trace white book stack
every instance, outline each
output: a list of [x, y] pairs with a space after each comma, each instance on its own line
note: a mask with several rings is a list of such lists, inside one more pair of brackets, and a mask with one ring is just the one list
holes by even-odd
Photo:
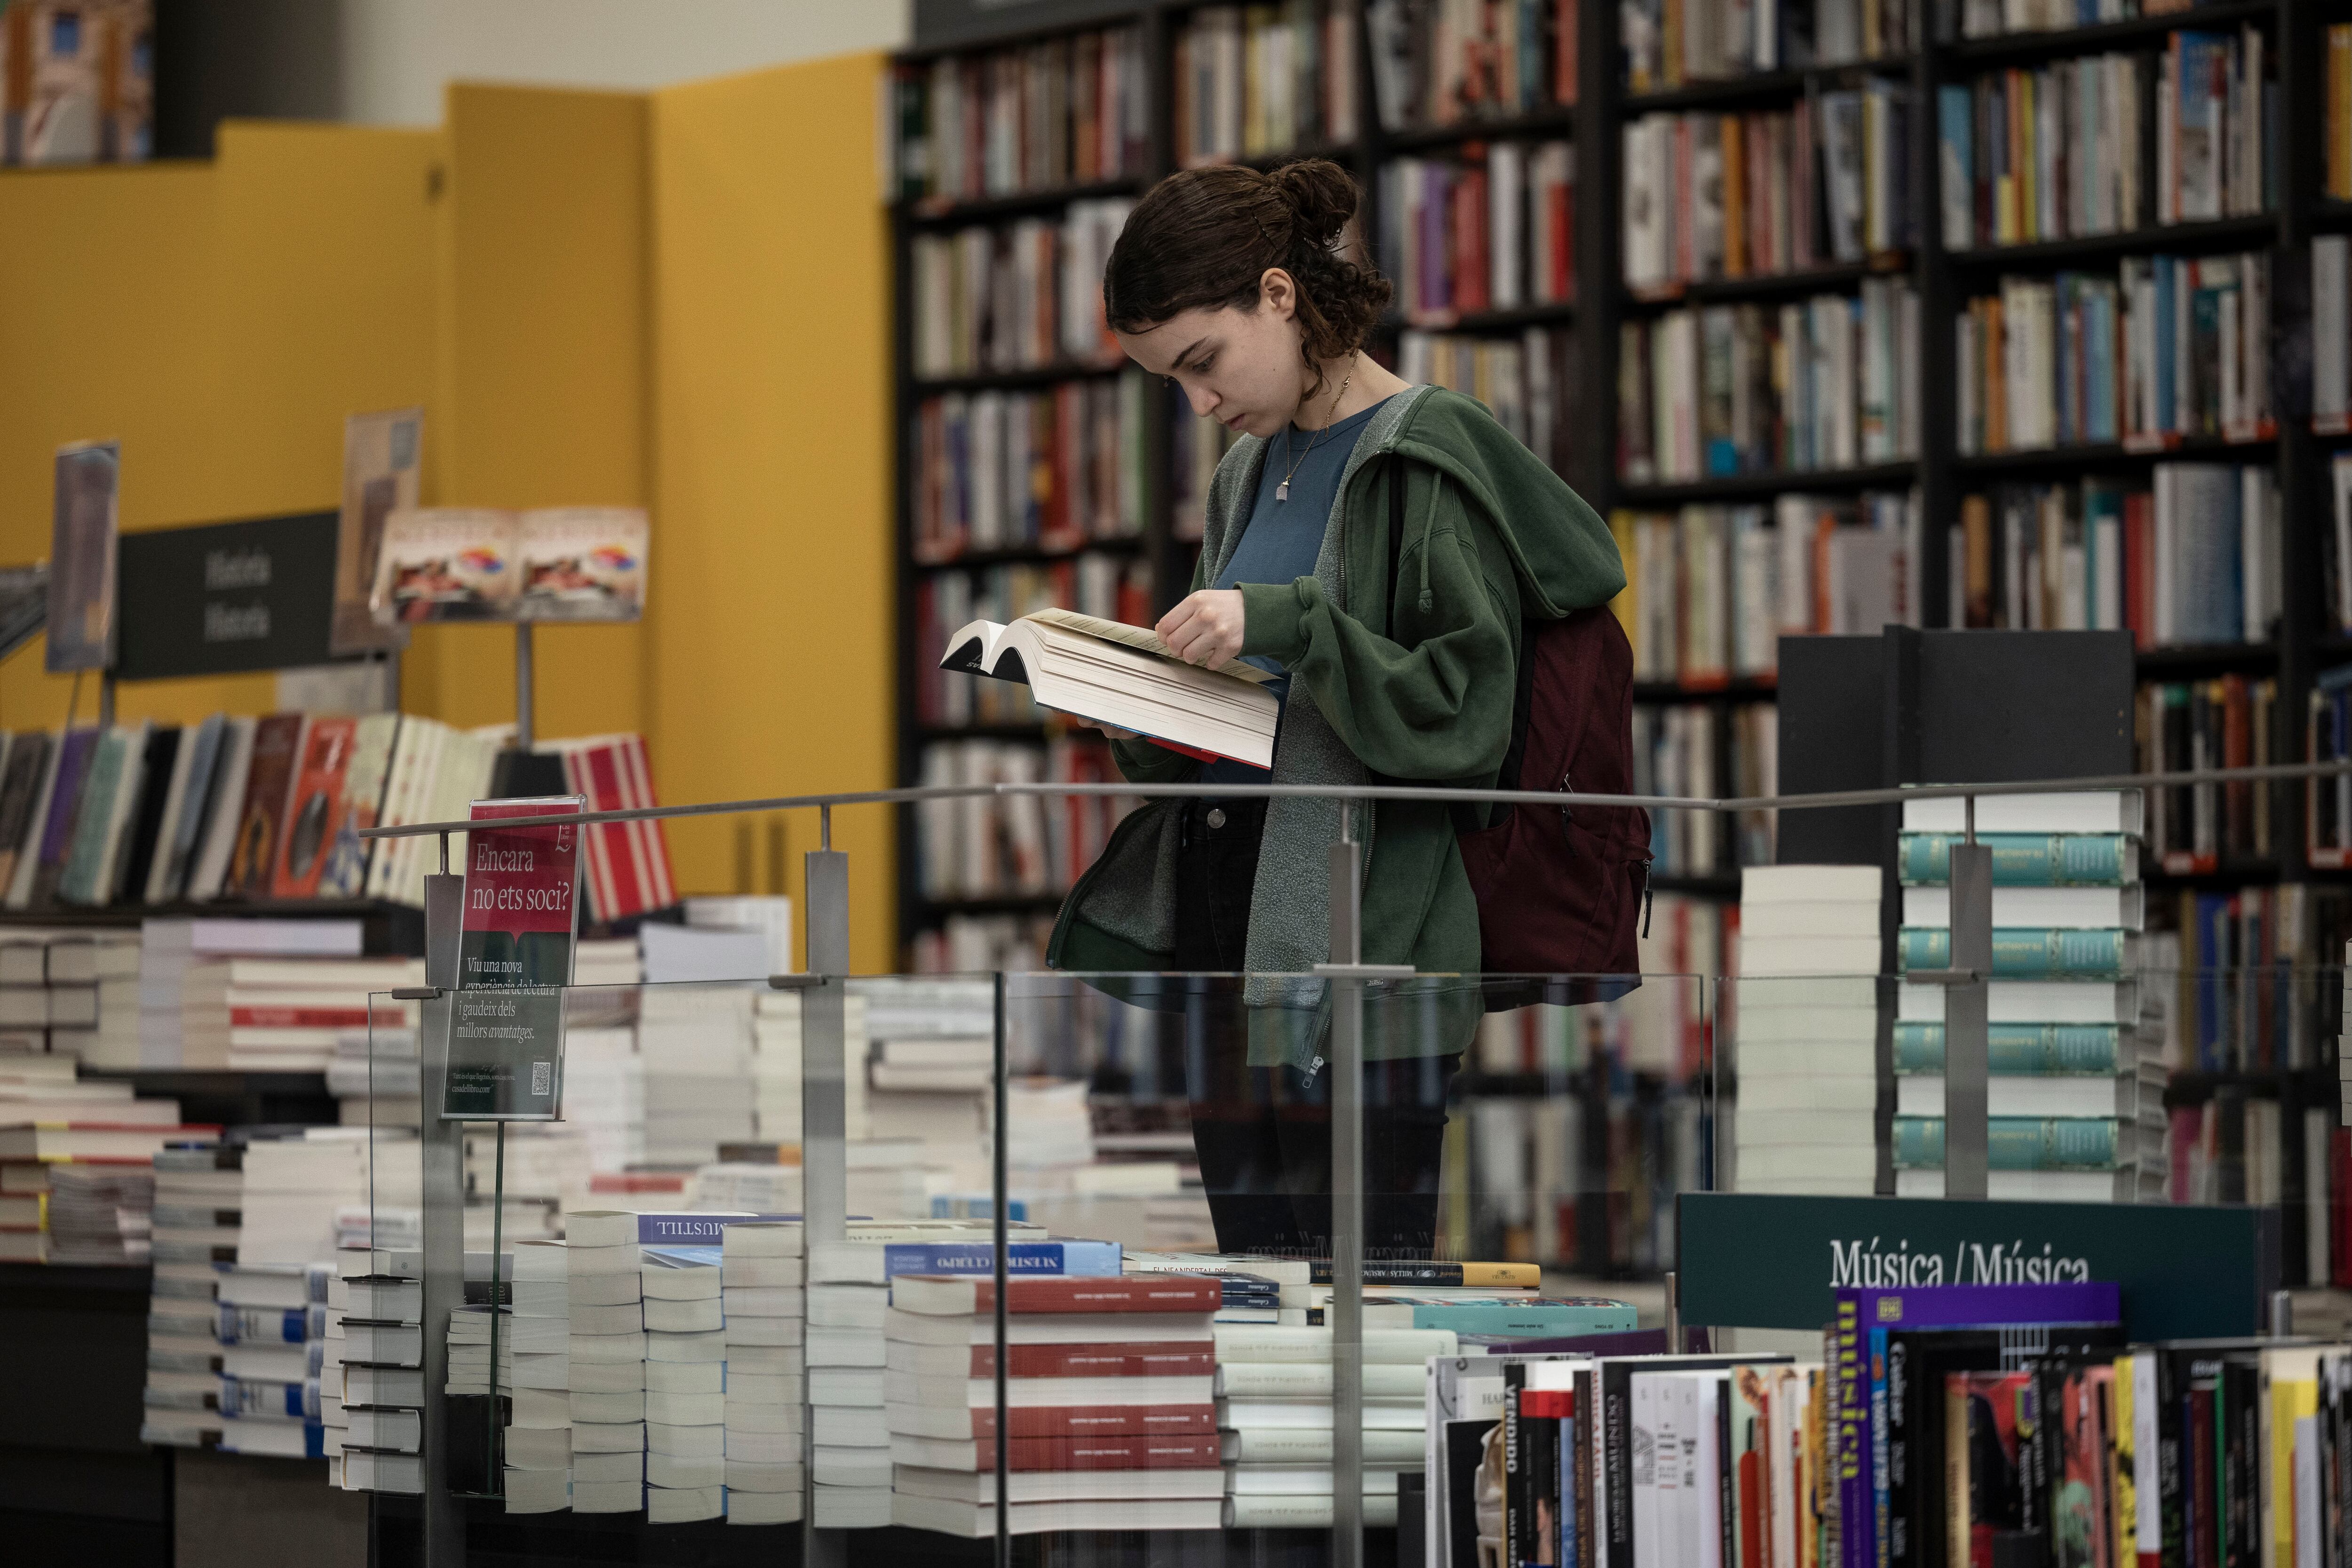
[[[241, 1146], [205, 1146], [160, 1150], [154, 1159], [155, 1192], [148, 1370], [141, 1441], [154, 1444], [196, 1447], [218, 1439], [223, 1425], [217, 1410], [218, 1375], [209, 1363], [218, 1345], [217, 1266], [235, 1262], [243, 1150]], [[158, 1352], [171, 1358], [171, 1365], [157, 1364]]]
[[248, 1148], [244, 1162], [238, 1260], [242, 1263], [296, 1264], [330, 1261], [338, 1251], [337, 1212], [349, 1207], [413, 1208], [419, 1205], [422, 1182], [420, 1144], [395, 1130], [335, 1127], [306, 1129], [303, 1138], [254, 1142]]
[[503, 1179], [499, 1173], [499, 1139], [493, 1127], [477, 1124], [465, 1130], [462, 1152], [468, 1203], [468, 1246], [488, 1247], [489, 1194], [502, 1190], [506, 1209], [501, 1245], [552, 1237], [560, 1229], [559, 1215], [570, 1209], [590, 1207], [591, 1168], [588, 1137], [568, 1121], [560, 1122], [514, 1123], [505, 1129]]
[[646, 1089], [642, 1058], [637, 1052], [635, 1028], [624, 1026], [566, 1028], [563, 1094], [566, 1124], [578, 1128], [587, 1142], [590, 1170], [599, 1173], [621, 1173], [646, 1163]]
[[[27, 931], [13, 934], [5, 951], [0, 951], [0, 1001], [13, 1004], [37, 1001], [47, 1024], [47, 1051], [77, 1059], [88, 1067], [121, 1069], [142, 1066], [139, 1033], [140, 938], [130, 931]], [[36, 1020], [0, 1007], [0, 1024], [11, 1028], [36, 1026]], [[37, 998], [28, 988], [40, 987]]]
[[[810, 1244], [807, 1260], [805, 1355], [811, 1422], [809, 1457], [817, 1528], [875, 1528], [890, 1524], [890, 1443], [879, 1393], [885, 1357], [883, 1328], [888, 1296], [881, 1241], [897, 1238], [898, 1228], [873, 1224], [850, 1226], [852, 1240]], [[909, 1240], [919, 1233], [911, 1226], [904, 1228]]]
[[725, 1461], [724, 1391], [727, 1349], [721, 1298], [721, 1269], [707, 1247], [646, 1247], [642, 1273], [646, 1351], [646, 1508], [651, 1523], [682, 1522], [719, 1518], [724, 1512]]
[[508, 1321], [514, 1328], [510, 1416], [504, 1436], [502, 1483], [509, 1513], [556, 1511], [570, 1508], [572, 1456], [569, 1379], [570, 1296], [565, 1243], [543, 1239], [518, 1242], [512, 1251], [512, 1310]]
[[325, 1264], [242, 1264], [223, 1268], [218, 1286], [218, 1348], [214, 1361], [221, 1376], [217, 1401], [223, 1419], [221, 1450], [275, 1457], [316, 1458], [322, 1454], [323, 1433], [317, 1415], [318, 1384], [324, 1358], [324, 1310], [331, 1266]]
[[331, 1351], [338, 1359], [322, 1372], [321, 1419], [328, 1424], [331, 1479], [349, 1489], [411, 1492], [420, 1489], [424, 1396], [420, 1353], [422, 1347], [422, 1258], [413, 1251], [348, 1247], [339, 1252], [330, 1287]]
[[641, 994], [637, 1037], [644, 1070], [646, 1161], [656, 1165], [696, 1165], [714, 1160], [719, 1143], [749, 1141], [753, 1135], [753, 1110], [742, 1089], [752, 1069], [752, 991], [743, 985], [695, 984], [646, 985]]
[[339, 1099], [339, 1121], [345, 1125], [374, 1125], [413, 1129], [421, 1125], [420, 1071], [415, 1028], [384, 1027], [338, 1030], [334, 1054], [325, 1068], [329, 1092]]
[[644, 1267], [634, 1212], [584, 1209], [566, 1215], [565, 1258], [569, 1328], [566, 1342], [568, 1409], [571, 1419], [572, 1507], [574, 1512], [636, 1512], [644, 1506], [646, 1469], [646, 1337], [642, 1326]]
[[[1222, 1323], [1214, 1326], [1216, 1418], [1224, 1471], [1226, 1528], [1329, 1528], [1332, 1478], [1331, 1331], [1326, 1328]], [[1423, 1463], [1426, 1427], [1423, 1369], [1429, 1357], [1456, 1354], [1459, 1340], [1452, 1331], [1368, 1329], [1362, 1338], [1364, 1509], [1367, 1524], [1395, 1524], [1397, 1472]]]
[[572, 982], [573, 987], [632, 986], [642, 983], [644, 973], [637, 940], [633, 937], [582, 940], [575, 944]]
[[[756, 1136], [761, 1142], [797, 1145], [802, 1138], [802, 992], [768, 990], [754, 993], [752, 1072]], [[863, 990], [844, 997], [845, 1130], [849, 1140], [869, 1138], [867, 1080], [864, 1066], [868, 1053], [868, 1000]]]
[[[501, 1394], [514, 1386], [516, 1348], [509, 1313], [487, 1303], [467, 1303], [452, 1309], [447, 1327], [445, 1395], [490, 1397], [494, 1386]], [[346, 1334], [353, 1326], [346, 1320]]]
[[[1996, 1200], [2133, 1201], [2147, 1184], [2160, 1184], [2167, 1164], [2162, 1065], [2148, 1059], [2138, 1029], [2137, 988], [2127, 963], [2104, 978], [2004, 977], [1988, 983], [1988, 1117], [2112, 1122], [2115, 1162], [2100, 1168], [1988, 1171], [1988, 1195]], [[1997, 945], [2042, 946], [2080, 934], [2129, 953], [2145, 924], [2137, 840], [2144, 829], [2143, 795], [2137, 790], [1986, 795], [1976, 803], [1975, 831], [1994, 842], [1991, 919]], [[1946, 990], [1934, 984], [1900, 985], [1894, 1044], [1897, 1149], [1906, 1126], [1943, 1122]], [[1949, 881], [1919, 874], [1941, 865], [1920, 841], [1906, 837], [1903, 851], [1902, 922], [1906, 943], [1950, 940]], [[1958, 837], [1966, 831], [1965, 804], [1958, 798], [1906, 802], [1901, 825], [1904, 834]], [[1946, 1190], [1942, 1168], [1906, 1168], [1897, 1157], [1897, 1195], [1941, 1197]], [[2076, 839], [2095, 851], [2119, 837], [2122, 852], [2069, 855], [2064, 847]]]
[[744, 1213], [757, 1215], [786, 1215], [801, 1213], [803, 1203], [803, 1173], [798, 1164], [737, 1163], [724, 1163], [700, 1167], [689, 1181], [681, 1207], [698, 1213]]
[[1876, 1051], [1882, 995], [1880, 933], [1881, 869], [1874, 865], [1748, 867], [1743, 870], [1738, 972], [1732, 997], [1738, 1098], [1733, 1122], [1735, 1154], [1732, 1187], [1742, 1192], [1866, 1195], [1874, 1190], [1876, 1165]]
[[[367, 992], [421, 983], [421, 962], [410, 960], [363, 960], [362, 922], [350, 920], [205, 919], [150, 920], [142, 923], [138, 973], [138, 1024], [142, 1061], [152, 1068], [224, 1068], [232, 1065], [232, 974], [239, 974], [244, 985], [273, 993], [257, 1003], [267, 1007], [302, 1005], [289, 994], [325, 990], [328, 1008], [365, 1012]], [[317, 1040], [316, 1056], [332, 1054], [332, 1036], [272, 1036], [269, 1029], [316, 1027], [316, 1020], [249, 1023], [242, 1054], [269, 1055], [304, 1037]], [[240, 998], [239, 1005], [257, 1005], [254, 998]], [[396, 968], [405, 978], [386, 981]]]
[[721, 1233], [726, 1353], [724, 1396], [726, 1514], [730, 1524], [782, 1524], [802, 1520], [807, 1474], [803, 1363], [805, 1279], [804, 1232], [798, 1222], [755, 1222], [728, 1225]]

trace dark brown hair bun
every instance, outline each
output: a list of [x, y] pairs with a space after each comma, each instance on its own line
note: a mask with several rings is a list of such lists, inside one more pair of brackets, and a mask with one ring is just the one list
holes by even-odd
[[1107, 321], [1118, 331], [1138, 333], [1196, 308], [1255, 309], [1265, 271], [1280, 267], [1298, 287], [1302, 357], [1310, 374], [1309, 395], [1322, 385], [1321, 364], [1359, 350], [1391, 297], [1391, 284], [1376, 271], [1344, 256], [1339, 245], [1360, 195], [1348, 172], [1328, 159], [1304, 159], [1264, 172], [1235, 165], [1181, 171], [1156, 184], [1131, 213], [1110, 256], [1103, 282]]

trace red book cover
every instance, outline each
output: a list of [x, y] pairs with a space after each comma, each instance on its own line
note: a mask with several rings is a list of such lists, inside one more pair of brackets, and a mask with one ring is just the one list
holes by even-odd
[[[1213, 1435], [1216, 1430], [1214, 1405], [1206, 1403], [1192, 1405], [1075, 1406], [1013, 1407], [1008, 1413], [1007, 1436], [1013, 1438], [1135, 1436]], [[993, 1439], [996, 1412], [992, 1405], [969, 1411], [973, 1439]]]
[[[1213, 1341], [1181, 1341], [1130, 1343], [1029, 1344], [1008, 1346], [1008, 1377], [1066, 1377], [1208, 1375], [1215, 1372]], [[971, 1377], [993, 1377], [995, 1368], [995, 1346], [979, 1343], [971, 1347]]]
[[[1016, 1313], [1214, 1313], [1222, 1305], [1222, 1284], [1214, 1279], [1160, 1275], [1135, 1275], [1116, 1277], [1039, 1277], [1008, 1280], [1007, 1310]], [[993, 1311], [995, 1282], [992, 1279], [939, 1275], [898, 1276], [892, 1280], [891, 1305], [904, 1310], [933, 1315], [974, 1314]]]
[[278, 713], [264, 718], [257, 724], [245, 797], [239, 811], [237, 834], [226, 875], [226, 890], [246, 898], [263, 898], [270, 895], [282, 831], [301, 748], [306, 717], [299, 713]]
[[1577, 103], [1579, 93], [1579, 6], [1578, 0], [1555, 0], [1553, 10], [1554, 68], [1552, 95], [1556, 104], [1570, 106]]
[[[1220, 1438], [1213, 1431], [1205, 1434], [1013, 1437], [1007, 1439], [1007, 1462], [1011, 1471], [1140, 1470], [1167, 1468], [1213, 1469], [1221, 1465]], [[976, 1469], [982, 1473], [994, 1473], [995, 1449], [992, 1439], [975, 1442]]]
[[2152, 571], [2150, 558], [2151, 496], [2147, 492], [2135, 492], [2126, 495], [2124, 512], [2125, 616], [2137, 650], [2147, 650], [2153, 646]]
[[230, 1026], [242, 1028], [296, 1028], [357, 1029], [369, 1027], [372, 1023], [395, 1028], [402, 1023], [401, 1010], [395, 1006], [373, 1010], [363, 1003], [351, 1007], [285, 1006], [235, 1006], [230, 1009]]
[[345, 777], [355, 748], [358, 721], [351, 717], [324, 717], [312, 720], [303, 736], [299, 762], [294, 769], [270, 891], [278, 899], [315, 898], [329, 854], [342, 823]]

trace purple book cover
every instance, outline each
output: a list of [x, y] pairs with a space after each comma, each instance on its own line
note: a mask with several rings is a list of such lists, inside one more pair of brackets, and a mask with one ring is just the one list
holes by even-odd
[[71, 838], [83, 784], [100, 737], [100, 729], [92, 727], [70, 731], [64, 736], [47, 816], [41, 837], [37, 866], [61, 864]]
[[[1839, 1403], [1839, 1455], [1840, 1557], [1843, 1568], [1876, 1568], [1883, 1556], [1878, 1533], [1885, 1433], [1881, 1430], [1885, 1383], [1884, 1361], [1887, 1331], [1897, 1329], [1998, 1328], [2002, 1326], [2114, 1324], [2120, 1323], [2120, 1287], [2113, 1281], [2063, 1283], [1971, 1284], [1889, 1288], [1838, 1287], [1832, 1292], [1840, 1332], [1841, 1368], [1832, 1394]], [[1843, 1359], [1850, 1353], [1860, 1363], [1848, 1376]]]

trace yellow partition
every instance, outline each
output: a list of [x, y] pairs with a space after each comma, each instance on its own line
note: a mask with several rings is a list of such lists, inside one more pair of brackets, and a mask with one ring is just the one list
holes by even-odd
[[[642, 94], [457, 84], [446, 95], [446, 165], [438, 216], [439, 368], [425, 425], [431, 497], [444, 503], [516, 507], [647, 503], [647, 102]], [[644, 730], [645, 630], [635, 626], [537, 628], [536, 732], [544, 737]], [[439, 626], [417, 630], [403, 670], [404, 703], [411, 709], [466, 726], [509, 721], [515, 710], [513, 629]], [[659, 584], [670, 546], [657, 516], [650, 571]], [[659, 750], [651, 758], [663, 790], [678, 795]]]
[[[649, 742], [667, 797], [680, 800], [887, 786], [893, 772], [892, 545], [888, 381], [890, 262], [873, 142], [881, 56], [827, 59], [657, 91], [653, 95], [655, 574], [647, 625]], [[815, 847], [813, 813], [777, 825], [718, 819], [671, 824], [670, 840], [682, 887], [799, 893], [800, 853]], [[896, 966], [893, 817], [884, 807], [836, 812], [834, 842], [850, 854], [853, 962], [863, 971]]]

